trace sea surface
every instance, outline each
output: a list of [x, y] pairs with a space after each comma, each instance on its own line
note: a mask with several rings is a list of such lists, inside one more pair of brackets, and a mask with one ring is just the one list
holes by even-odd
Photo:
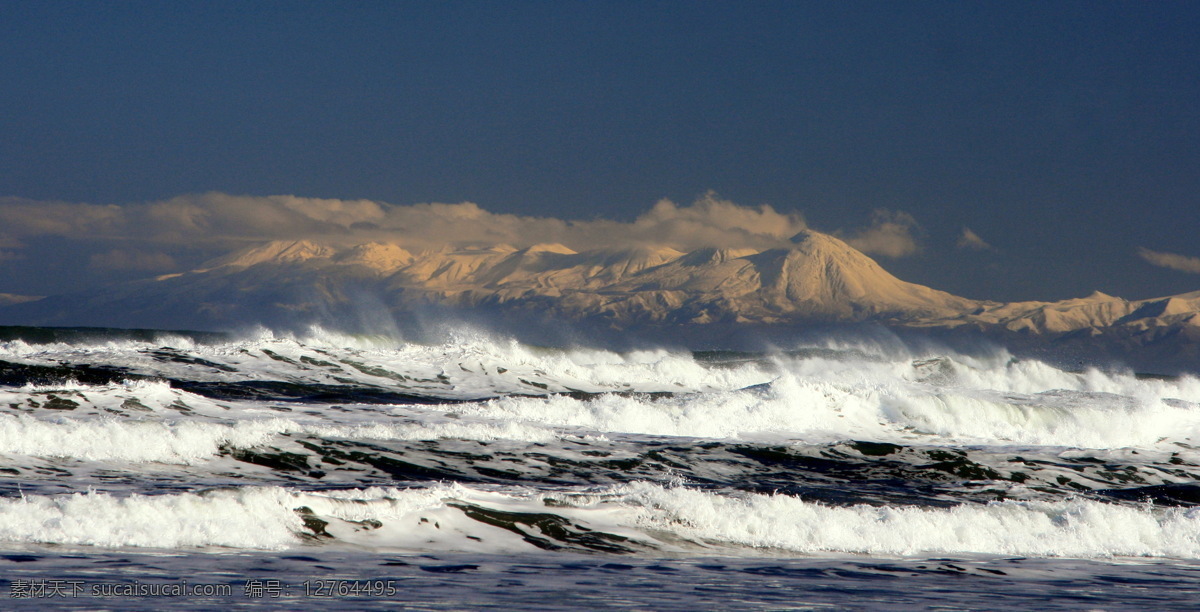
[[1070, 371], [994, 349], [968, 354], [862, 343], [780, 347], [759, 352], [612, 351], [536, 347], [470, 329], [448, 330], [434, 343], [322, 331], [285, 336], [263, 331], [237, 336], [175, 333], [2, 328], [0, 332], [0, 599], [5, 607], [124, 609], [316, 606], [357, 609], [401, 605], [416, 609], [913, 609], [1197, 609], [1200, 597], [1200, 379], [1087, 368]]

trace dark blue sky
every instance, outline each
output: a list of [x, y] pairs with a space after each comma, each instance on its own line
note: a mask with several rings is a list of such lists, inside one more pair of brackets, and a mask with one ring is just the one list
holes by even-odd
[[[449, 2], [0, 2], [0, 196], [122, 205], [199, 192], [373, 199], [396, 204], [472, 201], [491, 211], [573, 218], [631, 219], [663, 196], [685, 204], [710, 189], [735, 202], [801, 212], [815, 228], [829, 231], [867, 225], [875, 208], [907, 212], [920, 224], [921, 253], [880, 262], [903, 278], [979, 299], [1060, 299], [1102, 290], [1134, 299], [1200, 289], [1200, 276], [1150, 265], [1136, 255], [1139, 247], [1196, 257], [1200, 247], [1200, 3], [1188, 2]], [[29, 271], [40, 247], [26, 244], [27, 257], [0, 263], [0, 293], [36, 290]], [[953, 247], [964, 226], [997, 248], [971, 253]]]

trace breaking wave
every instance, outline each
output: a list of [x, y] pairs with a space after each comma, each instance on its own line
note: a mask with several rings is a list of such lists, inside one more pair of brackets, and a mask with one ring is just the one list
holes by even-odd
[[0, 342], [0, 541], [24, 545], [276, 550], [319, 546], [360, 550], [503, 552], [571, 549], [617, 554], [984, 554], [1085, 557], [1154, 556], [1200, 559], [1200, 381], [1193, 377], [1153, 378], [1096, 369], [1069, 371], [1004, 353], [914, 353], [892, 347], [802, 347], [758, 353], [651, 350], [622, 353], [589, 348], [543, 348], [472, 332], [457, 332], [436, 345], [316, 332], [308, 336], [106, 338], [87, 342]]
[[322, 492], [288, 490], [278, 487], [253, 487], [180, 494], [117, 496], [93, 492], [64, 496], [28, 496], [0, 501], [0, 539], [9, 542], [45, 542], [112, 547], [280, 549], [319, 545], [407, 551], [431, 550], [514, 552], [562, 548], [627, 553], [642, 551], [676, 552], [705, 550], [726, 554], [739, 548], [759, 550], [759, 554], [857, 553], [899, 555], [972, 553], [1061, 557], [1163, 556], [1200, 559], [1200, 512], [1194, 509], [1161, 509], [1082, 501], [967, 504], [949, 508], [851, 506], [831, 507], [784, 495], [725, 495], [686, 488], [634, 483], [598, 491], [548, 493], [488, 491], [453, 484], [414, 489], [381, 488]]

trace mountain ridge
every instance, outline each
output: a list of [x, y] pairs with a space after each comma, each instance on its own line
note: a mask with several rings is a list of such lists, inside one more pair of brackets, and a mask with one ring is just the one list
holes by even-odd
[[786, 245], [768, 249], [708, 247], [685, 252], [663, 245], [576, 250], [561, 244], [457, 246], [411, 251], [402, 245], [380, 242], [338, 246], [305, 239], [254, 244], [189, 271], [129, 283], [95, 293], [53, 297], [0, 306], [0, 322], [28, 325], [81, 325], [221, 329], [254, 322], [337, 323], [349, 319], [374, 320], [385, 314], [443, 307], [516, 311], [555, 321], [594, 321], [611, 328], [721, 324], [790, 326], [833, 323], [872, 323], [917, 330], [960, 330], [1054, 339], [1112, 336], [1131, 346], [1167, 338], [1200, 343], [1200, 291], [1145, 300], [1130, 300], [1101, 293], [1057, 302], [1000, 302], [970, 299], [898, 279], [869, 257], [834, 236], [806, 229], [794, 235]]

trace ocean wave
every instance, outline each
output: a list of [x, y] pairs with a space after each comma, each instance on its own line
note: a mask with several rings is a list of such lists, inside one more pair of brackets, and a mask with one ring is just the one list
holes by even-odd
[[1110, 448], [1150, 446], [1166, 440], [1183, 441], [1200, 434], [1200, 411], [1196, 404], [1152, 396], [1138, 397], [1070, 391], [1021, 394], [925, 385], [893, 380], [848, 384], [783, 374], [770, 384], [744, 390], [676, 395], [659, 399], [644, 395], [605, 394], [583, 400], [568, 396], [500, 398], [483, 403], [441, 408], [476, 417], [613, 433], [758, 440], [782, 438], [810, 442], [850, 439], [953, 444], [988, 444]]
[[[150, 345], [56, 348], [7, 366], [6, 375], [25, 384], [0, 388], [0, 407], [42, 418], [84, 414], [147, 418], [171, 415], [202, 419], [236, 419], [272, 417], [278, 402], [300, 401], [318, 422], [340, 426], [356, 411], [371, 425], [380, 420], [363, 408], [331, 410], [332, 403], [396, 403], [398, 412], [413, 414], [412, 402], [430, 404], [425, 413], [467, 416], [524, 440], [550, 435], [549, 430], [704, 438], [817, 442], [858, 439], [928, 444], [1023, 445], [1108, 449], [1187, 441], [1200, 435], [1200, 381], [1194, 378], [1142, 379], [1126, 372], [1066, 372], [1040, 362], [1015, 360], [1005, 354], [886, 359], [854, 351], [774, 354], [722, 361], [663, 351], [622, 352], [540, 349], [480, 335], [436, 346], [402, 343], [386, 347], [359, 339], [357, 349], [333, 346], [350, 341], [340, 336], [306, 340], [266, 337], [183, 349]], [[84, 385], [70, 378], [46, 383], [49, 372], [70, 376], [74, 364], [106, 364], [115, 370], [107, 376], [133, 379]]]
[[282, 435], [318, 436], [327, 439], [345, 439], [359, 441], [422, 440], [455, 439], [485, 441], [501, 439], [531, 442], [546, 442], [560, 437], [553, 430], [516, 423], [490, 423], [447, 421], [439, 422], [344, 425], [334, 425], [280, 418], [243, 420], [231, 423], [224, 423], [193, 420], [171, 421], [133, 421], [108, 418], [89, 420], [58, 419], [54, 421], [44, 421], [25, 416], [0, 415], [0, 453], [38, 457], [57, 457], [96, 461], [151, 462], [190, 464], [207, 460], [220, 454], [226, 448], [247, 449], [279, 442], [277, 438]]
[[727, 554], [753, 550], [758, 554], [856, 553], [891, 555], [977, 554], [1096, 558], [1120, 556], [1200, 558], [1200, 511], [1121, 505], [1082, 500], [964, 504], [948, 508], [852, 506], [832, 507], [785, 495], [725, 494], [645, 483], [634, 483], [610, 488], [542, 493], [525, 490], [487, 490], [454, 484], [411, 489], [381, 488], [319, 492], [253, 487], [146, 496], [91, 493], [0, 499], [0, 540], [113, 547], [279, 549], [312, 546], [345, 546], [369, 550], [506, 552], [570, 549], [615, 553], [666, 554], [682, 551]]
[[642, 526], [667, 530], [689, 539], [801, 553], [838, 552], [900, 555], [962, 553], [1062, 557], [1161, 556], [1196, 559], [1200, 554], [1200, 510], [1122, 506], [1086, 500], [1054, 502], [998, 502], [985, 505], [965, 504], [946, 509], [887, 506], [831, 507], [784, 495], [723, 496], [685, 488], [670, 488], [637, 483], [626, 487], [626, 504], [633, 500], [645, 507], [639, 516]]

